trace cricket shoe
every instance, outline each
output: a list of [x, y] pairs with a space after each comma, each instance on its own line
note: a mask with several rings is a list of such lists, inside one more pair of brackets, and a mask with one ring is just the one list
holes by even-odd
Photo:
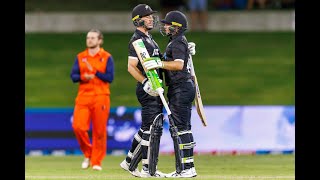
[[129, 168], [130, 164], [125, 161], [127, 160], [123, 160], [120, 164], [120, 167], [125, 170], [129, 172], [134, 176], [136, 177], [140, 177], [140, 173], [137, 167], [134, 171], [130, 171]]
[[191, 168], [193, 175], [194, 173], [194, 177], [198, 176], [197, 175], [197, 173], [195, 167], [193, 167]]
[[157, 177], [161, 178], [165, 177], [165, 174], [158, 170], [157, 169], [154, 175], [155, 176], [151, 176], [149, 173], [148, 169], [146, 169], [142, 168], [140, 175], [140, 177], [144, 178], [153, 177]]
[[84, 158], [84, 159], [81, 166], [83, 170], [84, 169], [87, 169], [90, 165], [90, 159], [88, 158]]
[[95, 165], [91, 168], [94, 170], [101, 171], [102, 169], [102, 167], [98, 165]]
[[186, 169], [182, 171], [180, 172], [182, 173], [178, 173], [175, 171], [171, 173], [165, 175], [167, 176], [164, 177], [173, 178], [191, 178], [196, 176], [198, 175], [194, 173], [196, 173], [194, 169], [194, 172], [191, 167], [190, 169]]

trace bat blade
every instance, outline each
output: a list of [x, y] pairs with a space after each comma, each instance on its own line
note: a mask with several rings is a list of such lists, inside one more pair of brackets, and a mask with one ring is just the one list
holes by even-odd
[[199, 86], [195, 72], [194, 66], [193, 64], [192, 57], [193, 56], [189, 55], [189, 63], [188, 61], [190, 68], [192, 78], [193, 77], [196, 89], [195, 100], [195, 106], [198, 114], [203, 125], [204, 126], [206, 127], [207, 125], [207, 120], [204, 111], [204, 109], [200, 92], [200, 90]]
[[200, 91], [198, 83], [197, 78], [198, 77], [194, 76], [194, 80], [196, 89], [195, 106], [198, 114], [200, 118], [203, 125], [203, 126], [207, 126], [207, 120], [204, 112], [204, 108], [203, 105]]
[[[139, 39], [135, 41], [132, 44], [138, 56], [139, 61], [140, 59], [140, 61], [142, 65], [145, 59], [150, 57], [150, 56], [142, 40], [143, 39]], [[143, 67], [145, 71], [146, 73], [147, 71], [144, 67], [143, 65]]]

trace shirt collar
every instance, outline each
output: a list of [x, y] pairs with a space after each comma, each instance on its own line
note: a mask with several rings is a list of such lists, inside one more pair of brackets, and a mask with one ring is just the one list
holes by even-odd
[[147, 35], [141, 31], [137, 29], [136, 28], [135, 33], [136, 33], [140, 36], [144, 37], [148, 37], [152, 38], [151, 34], [148, 32], [148, 35]]
[[[102, 53], [104, 50], [101, 46], [100, 49], [98, 52], [95, 56], [99, 55], [101, 58], [102, 54]], [[87, 48], [85, 52], [85, 56], [89, 56], [89, 49]]]

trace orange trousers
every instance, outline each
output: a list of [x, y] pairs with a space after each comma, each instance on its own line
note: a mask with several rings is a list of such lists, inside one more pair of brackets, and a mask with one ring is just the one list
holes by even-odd
[[[90, 158], [91, 165], [97, 165], [101, 166], [103, 158], [105, 157], [107, 148], [107, 124], [109, 116], [110, 110], [110, 95], [98, 95], [96, 96], [83, 96], [77, 97], [73, 114], [73, 121], [72, 125], [73, 129], [81, 150], [86, 158]], [[92, 121], [92, 144], [91, 144], [88, 132], [90, 128], [90, 124]]]

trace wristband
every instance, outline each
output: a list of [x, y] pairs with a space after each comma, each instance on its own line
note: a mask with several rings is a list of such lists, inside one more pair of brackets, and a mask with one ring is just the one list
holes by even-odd
[[148, 78], [146, 78], [141, 82], [142, 84], [143, 85], [147, 82]]

